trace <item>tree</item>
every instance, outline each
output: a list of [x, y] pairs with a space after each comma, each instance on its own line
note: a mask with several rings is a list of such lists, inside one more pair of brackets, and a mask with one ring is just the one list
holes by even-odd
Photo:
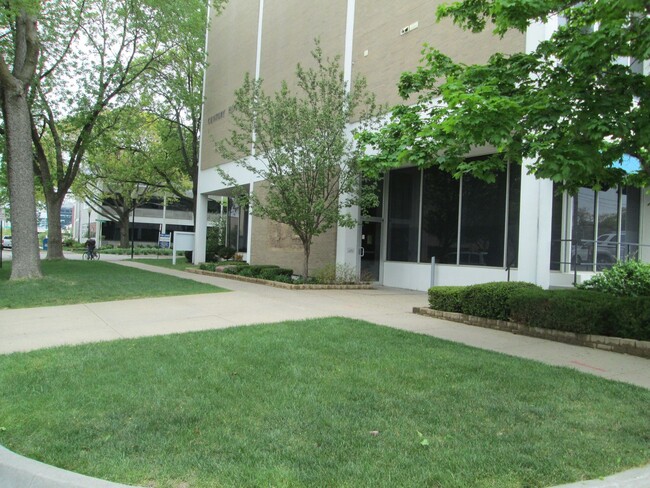
[[[512, 28], [523, 32], [535, 22], [548, 20], [553, 14], [561, 17], [560, 27], [549, 40], [541, 42], [531, 53], [494, 54], [486, 64], [468, 66], [457, 63], [432, 47], [425, 47], [423, 63], [415, 72], [402, 73], [398, 92], [405, 99], [417, 93], [417, 103], [395, 107], [389, 123], [380, 130], [366, 132], [359, 137], [361, 143], [379, 151], [379, 155], [367, 157], [363, 164], [377, 172], [408, 162], [420, 166], [435, 165], [458, 176], [468, 173], [491, 182], [508, 161], [529, 160], [529, 170], [540, 178], [548, 178], [570, 192], [584, 186], [596, 189], [617, 184], [647, 185], [650, 181], [650, 82], [648, 76], [638, 71], [639, 61], [650, 58], [650, 5], [644, 0], [573, 1], [545, 0], [534, 2], [522, 0], [467, 0], [438, 8], [438, 18], [449, 17], [463, 28], [478, 32], [493, 24], [496, 34], [501, 36]], [[494, 146], [499, 154], [485, 160], [468, 162], [464, 159], [471, 148], [486, 145]], [[629, 154], [640, 161], [641, 171], [629, 176], [615, 164]]]
[[7, 166], [12, 221], [13, 255], [11, 279], [41, 278], [36, 215], [33, 162], [30, 137], [30, 118], [28, 94], [36, 70], [39, 57], [40, 43], [36, 20], [37, 10], [24, 2], [17, 5], [4, 1], [0, 11], [3, 26], [8, 31], [2, 37], [0, 57], [0, 96], [2, 101], [3, 131], [6, 146]]
[[[179, 30], [179, 37], [174, 47], [166, 53], [154, 69], [150, 70], [141, 83], [146, 110], [159, 118], [162, 123], [159, 126], [164, 133], [165, 150], [158, 162], [155, 170], [166, 181], [171, 192], [182, 200], [188, 199], [185, 185], [177, 187], [174, 182], [178, 180], [177, 174], [179, 169], [187, 175], [192, 183], [192, 203], [195, 211], [198, 190], [199, 148], [203, 95], [203, 74], [206, 66], [205, 37], [207, 26], [207, 4], [202, 0], [192, 0], [185, 16], [178, 20], [184, 23]], [[218, 12], [226, 2], [222, 0], [211, 3], [212, 9]]]
[[[79, 175], [73, 186], [73, 192], [79, 198], [85, 200], [94, 211], [110, 220], [120, 222], [120, 247], [129, 247], [129, 221], [131, 213], [134, 209], [156, 196], [167, 192], [168, 181], [161, 178], [157, 170], [158, 162], [163, 151], [159, 130], [160, 121], [135, 107], [118, 109], [104, 114], [98, 120], [98, 131], [100, 135], [89, 148]], [[179, 168], [174, 178], [170, 173], [169, 177], [175, 188], [189, 187], [186, 177]]]
[[159, 2], [132, 0], [79, 0], [71, 14], [63, 34], [59, 36], [61, 18], [47, 24], [51, 51], [61, 54], [53, 59], [44, 58], [35, 84], [34, 103], [32, 107], [32, 138], [35, 149], [37, 172], [41, 179], [46, 200], [48, 215], [48, 258], [63, 258], [59, 212], [64, 199], [78, 173], [86, 152], [95, 140], [97, 122], [102, 113], [113, 104], [123, 103], [139, 78], [157, 63], [174, 42], [175, 22], [182, 10], [176, 1]]
[[[366, 89], [365, 80], [358, 78], [348, 87], [344, 80], [338, 57], [332, 60], [324, 58], [318, 42], [312, 54], [316, 68], [306, 68], [298, 64], [296, 71], [296, 94], [292, 93], [286, 81], [282, 83], [281, 89], [270, 97], [262, 90], [262, 80], [253, 80], [246, 74], [243, 86], [236, 91], [232, 119], [235, 128], [227, 139], [217, 145], [223, 155], [268, 184], [268, 191], [264, 198], [253, 192], [240, 194], [237, 199], [240, 206], [251, 204], [251, 213], [289, 226], [300, 239], [304, 250], [303, 278], [307, 278], [312, 239], [336, 225], [353, 226], [356, 222], [345, 209], [363, 202], [360, 173], [357, 169], [358, 149], [346, 133], [347, 123], [356, 116], [362, 123], [377, 115], [374, 98]], [[221, 178], [235, 187], [237, 181], [218, 168]]]

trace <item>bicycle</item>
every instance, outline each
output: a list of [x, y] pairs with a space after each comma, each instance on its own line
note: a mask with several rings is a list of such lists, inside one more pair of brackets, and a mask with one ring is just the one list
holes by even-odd
[[82, 260], [99, 260], [100, 258], [100, 253], [96, 250], [91, 251], [87, 250], [82, 254]]

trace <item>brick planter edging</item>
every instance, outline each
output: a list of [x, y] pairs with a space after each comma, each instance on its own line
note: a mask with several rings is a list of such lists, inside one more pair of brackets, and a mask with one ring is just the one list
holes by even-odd
[[471, 325], [494, 329], [539, 338], [576, 345], [600, 349], [619, 353], [623, 353], [650, 359], [650, 341], [645, 341], [588, 334], [583, 334], [529, 326], [513, 322], [483, 318], [459, 313], [436, 310], [426, 307], [414, 307], [414, 313]]
[[187, 269], [186, 271], [191, 273], [236, 280], [251, 283], [265, 285], [280, 288], [294, 290], [346, 290], [369, 289], [374, 289], [373, 285], [368, 283], [356, 284], [342, 284], [338, 285], [314, 284], [292, 284], [257, 278], [241, 276], [227, 273], [196, 269]]

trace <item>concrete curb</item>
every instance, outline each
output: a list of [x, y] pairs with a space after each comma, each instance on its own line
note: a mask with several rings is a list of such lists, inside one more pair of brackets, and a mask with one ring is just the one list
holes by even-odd
[[21, 456], [5, 448], [0, 445], [0, 485], [4, 488], [135, 488], [129, 485], [119, 484], [86, 476], [55, 467]]
[[413, 312], [418, 314], [480, 327], [493, 329], [575, 345], [637, 356], [643, 358], [650, 359], [650, 341], [645, 341], [589, 334], [581, 334], [529, 326], [513, 322], [477, 317], [460, 313], [436, 310], [426, 307], [414, 307]]
[[650, 487], [650, 465], [644, 467], [633, 469], [601, 479], [577, 482], [554, 487], [552, 488], [645, 488]]

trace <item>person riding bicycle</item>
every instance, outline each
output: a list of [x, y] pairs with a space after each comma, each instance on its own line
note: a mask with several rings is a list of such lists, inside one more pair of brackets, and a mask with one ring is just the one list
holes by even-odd
[[96, 242], [94, 238], [90, 238], [86, 241], [85, 245], [88, 256], [91, 260], [96, 255], [95, 250], [96, 246]]

